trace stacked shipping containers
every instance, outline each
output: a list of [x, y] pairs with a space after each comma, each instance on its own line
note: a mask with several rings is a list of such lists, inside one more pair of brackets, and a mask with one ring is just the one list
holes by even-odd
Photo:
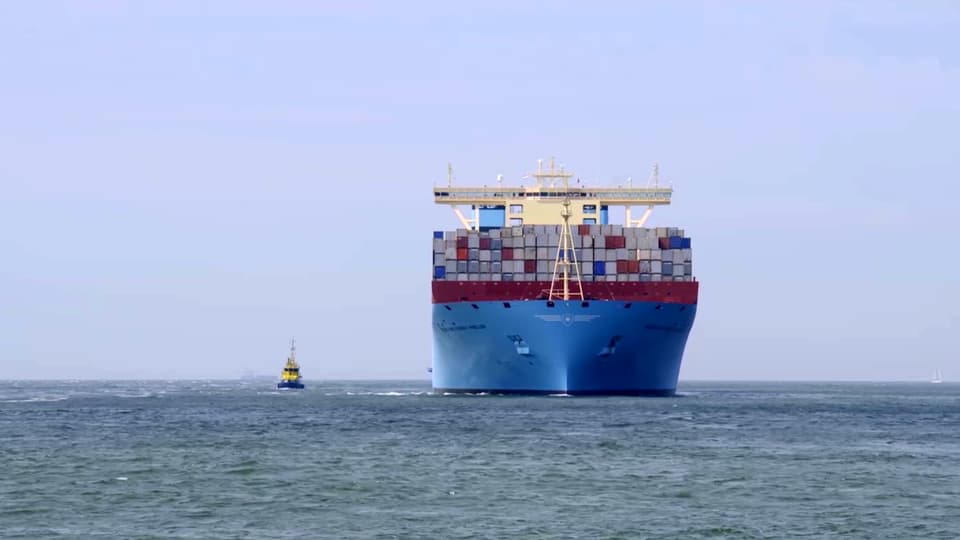
[[[552, 279], [559, 249], [561, 225], [525, 225], [484, 231], [435, 231], [433, 242], [433, 280], [460, 281], [548, 281]], [[633, 228], [616, 225], [572, 225], [573, 243], [582, 281], [632, 282], [693, 281], [691, 241], [680, 228]]]

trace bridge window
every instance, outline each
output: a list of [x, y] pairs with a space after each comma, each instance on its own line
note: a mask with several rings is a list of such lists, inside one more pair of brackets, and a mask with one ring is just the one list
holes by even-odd
[[515, 227], [522, 226], [523, 224], [523, 219], [521, 218], [510, 218], [510, 225], [511, 227]]
[[583, 205], [583, 213], [586, 214], [595, 214], [597, 213], [597, 209], [596, 205]]
[[519, 204], [512, 204], [509, 208], [510, 212], [508, 213], [513, 214], [522, 214], [523, 210], [523, 205]]
[[584, 218], [583, 223], [584, 224], [592, 225], [596, 224], [596, 218]]

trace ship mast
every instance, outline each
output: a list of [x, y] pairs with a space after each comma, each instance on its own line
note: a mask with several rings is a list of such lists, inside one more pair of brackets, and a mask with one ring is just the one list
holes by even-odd
[[[557, 275], [562, 269], [562, 300], [566, 301], [570, 299], [570, 267], [573, 266], [579, 298], [582, 302], [584, 297], [579, 265], [576, 256], [569, 221], [572, 214], [570, 207], [571, 203], [569, 196], [563, 198], [561, 213], [563, 221], [561, 228], [561, 234], [548, 297], [550, 301], [561, 294], [557, 287]], [[562, 166], [558, 174], [555, 170], [553, 160], [551, 160], [549, 173], [545, 174], [539, 169], [536, 175], [539, 183], [543, 177], [551, 177], [551, 187], [553, 187], [553, 180], [560, 177], [563, 182], [563, 188], [565, 192], [569, 192], [568, 180], [572, 174], [565, 173]]]

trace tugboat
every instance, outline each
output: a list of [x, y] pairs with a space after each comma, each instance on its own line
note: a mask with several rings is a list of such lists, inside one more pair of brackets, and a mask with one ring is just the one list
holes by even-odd
[[295, 356], [296, 352], [295, 345], [295, 340], [291, 340], [291, 345], [290, 354], [287, 360], [281, 375], [281, 380], [277, 385], [277, 389], [302, 389], [306, 387], [301, 381], [302, 377], [300, 373], [300, 368]]

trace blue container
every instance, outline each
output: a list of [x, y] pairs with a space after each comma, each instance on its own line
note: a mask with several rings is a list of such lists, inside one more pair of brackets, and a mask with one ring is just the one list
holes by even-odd
[[682, 249], [682, 237], [674, 236], [670, 236], [669, 241], [670, 249]]
[[662, 275], [672, 275], [673, 271], [673, 263], [671, 262], [663, 262], [662, 265]]
[[457, 272], [460, 273], [467, 273], [467, 261], [462, 260], [458, 260], [457, 263]]
[[502, 249], [502, 240], [498, 238], [493, 238], [495, 239], [491, 239], [491, 249], [494, 250], [498, 250]]
[[441, 279], [445, 278], [446, 271], [444, 266], [435, 266], [434, 271], [434, 278], [437, 279]]
[[681, 245], [682, 249], [690, 249], [691, 247], [691, 238], [682, 238], [682, 242]]
[[444, 232], [442, 231], [434, 231], [433, 234], [433, 238], [436, 239], [443, 239], [444, 237]]
[[594, 270], [593, 274], [597, 276], [601, 276], [605, 275], [605, 261], [594, 261]]

